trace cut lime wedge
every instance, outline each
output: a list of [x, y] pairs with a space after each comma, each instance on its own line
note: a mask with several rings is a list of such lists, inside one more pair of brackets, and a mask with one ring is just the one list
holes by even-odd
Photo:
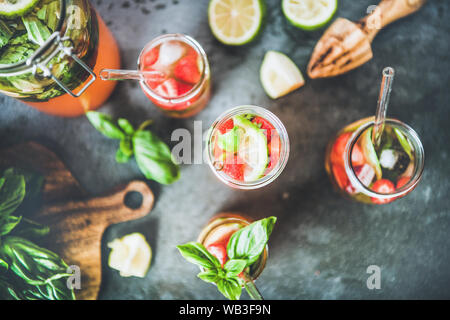
[[304, 85], [305, 81], [299, 69], [291, 59], [282, 53], [275, 51], [268, 51], [265, 56], [260, 71], [260, 80], [263, 87], [268, 96], [274, 99], [278, 98], [291, 92]]
[[235, 127], [233, 129], [223, 134], [219, 134], [218, 139], [218, 144], [220, 148], [227, 151], [228, 152], [236, 153], [238, 150], [240, 142], [244, 132], [241, 128]]
[[282, 9], [285, 16], [292, 25], [305, 30], [314, 30], [323, 26], [329, 22], [335, 13], [337, 8], [337, 0], [282, 0]]
[[108, 264], [110, 267], [119, 271], [122, 277], [127, 277], [134, 276], [143, 278], [146, 274], [151, 262], [152, 254], [151, 248], [142, 234], [138, 233], [132, 233], [121, 238], [113, 240], [112, 242], [108, 243], [108, 247], [112, 249], [112, 250], [109, 256]]
[[5, 16], [3, 17], [11, 18], [24, 15], [30, 11], [39, 0], [3, 0], [1, 1], [0, 2], [0, 16]]
[[209, 25], [214, 36], [221, 42], [227, 45], [242, 45], [251, 42], [258, 34], [262, 24], [264, 13], [264, 3], [260, 0], [211, 0], [209, 4], [208, 13]]
[[366, 130], [365, 130], [360, 139], [361, 147], [364, 155], [369, 165], [370, 165], [374, 168], [377, 179], [378, 180], [382, 178], [382, 172], [378, 157], [372, 142], [372, 129], [374, 128], [370, 128]]
[[244, 175], [244, 181], [249, 182], [255, 181], [262, 177], [266, 169], [268, 162], [268, 150], [267, 139], [263, 131], [243, 116], [235, 116], [233, 119], [235, 125], [245, 130], [241, 139], [238, 151], [238, 156], [245, 162]]

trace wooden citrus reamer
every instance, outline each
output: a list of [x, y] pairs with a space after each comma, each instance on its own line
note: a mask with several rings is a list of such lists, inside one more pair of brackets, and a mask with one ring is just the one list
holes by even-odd
[[382, 0], [373, 12], [358, 22], [354, 23], [347, 19], [339, 18], [328, 28], [317, 44], [314, 50], [307, 70], [310, 78], [320, 78], [336, 76], [342, 74], [358, 67], [370, 60], [374, 56], [371, 47], [371, 43], [380, 30], [389, 24], [393, 22], [409, 15], [419, 10], [426, 2], [426, 0]]

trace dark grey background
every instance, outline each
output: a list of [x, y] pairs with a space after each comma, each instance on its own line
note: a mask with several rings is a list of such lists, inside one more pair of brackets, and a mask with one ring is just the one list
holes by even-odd
[[[304, 88], [274, 102], [266, 96], [259, 82], [259, 69], [264, 53], [269, 49], [284, 51], [304, 72], [313, 48], [322, 32], [305, 33], [287, 25], [280, 9], [279, 1], [268, 0], [266, 25], [260, 38], [247, 47], [231, 48], [219, 44], [210, 33], [207, 20], [207, 0], [139, 0], [129, 1], [96, 0], [94, 4], [118, 40], [125, 68], [133, 68], [140, 49], [153, 38], [163, 33], [180, 32], [191, 35], [203, 45], [210, 60], [214, 90], [210, 105], [194, 118], [183, 120], [167, 119], [155, 108], [133, 82], [120, 83], [110, 100], [101, 110], [116, 116], [128, 117], [136, 124], [147, 117], [155, 119], [153, 130], [169, 143], [172, 130], [181, 127], [193, 131], [193, 120], [201, 120], [205, 130], [225, 109], [242, 104], [254, 104], [266, 107], [278, 115], [287, 128], [291, 141], [291, 156], [285, 171], [274, 183], [260, 190], [247, 192], [230, 189], [215, 178], [207, 165], [183, 165], [180, 182], [162, 187], [149, 182], [157, 197], [154, 209], [145, 219], [111, 227], [103, 238], [103, 279], [100, 299], [222, 299], [215, 287], [196, 278], [197, 268], [181, 258], [175, 246], [195, 239], [203, 225], [216, 213], [226, 210], [240, 211], [255, 218], [274, 215], [279, 218], [270, 241], [270, 259], [257, 284], [266, 299], [361, 299], [450, 298], [450, 266], [449, 135], [449, 58], [450, 2], [442, 0], [431, 0], [422, 11], [383, 30], [373, 42], [374, 59], [359, 69], [334, 79], [307, 80]], [[423, 179], [415, 191], [405, 198], [387, 206], [370, 206], [348, 201], [333, 190], [323, 166], [325, 146], [332, 135], [345, 125], [374, 113], [382, 68], [390, 65], [397, 71], [389, 113], [412, 126], [420, 135], [425, 148], [426, 164]], [[141, 177], [135, 164], [116, 164], [113, 157], [118, 143], [106, 139], [95, 131], [85, 118], [63, 119], [42, 114], [10, 98], [1, 95], [0, 147], [27, 140], [36, 140], [52, 148], [65, 162], [86, 190], [93, 195], [99, 195], [122, 183]], [[151, 268], [145, 279], [123, 278], [106, 266], [108, 240], [139, 230], [150, 240], [154, 255]], [[340, 1], [337, 15], [356, 20], [365, 15], [367, 7], [377, 1]], [[381, 290], [368, 290], [366, 268], [374, 263], [382, 268]]]

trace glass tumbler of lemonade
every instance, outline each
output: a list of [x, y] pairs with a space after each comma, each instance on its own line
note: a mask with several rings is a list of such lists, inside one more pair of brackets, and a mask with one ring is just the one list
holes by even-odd
[[23, 101], [27, 104], [41, 111], [58, 116], [78, 116], [103, 104], [113, 91], [115, 83], [97, 80], [96, 74], [105, 67], [120, 67], [119, 51], [115, 40], [102, 19], [87, 0], [21, 0], [1, 2], [0, 11], [0, 92]]
[[357, 201], [372, 204], [384, 204], [389, 203], [406, 195], [416, 187], [422, 175], [424, 167], [424, 152], [422, 144], [417, 134], [412, 128], [400, 121], [392, 119], [386, 119], [378, 148], [373, 144], [372, 135], [374, 124], [374, 116], [353, 123], [345, 127], [332, 139], [327, 148], [326, 154], [325, 167], [333, 183], [341, 193]]
[[153, 76], [140, 81], [142, 89], [148, 98], [160, 109], [168, 116], [178, 118], [184, 118], [192, 116], [198, 113], [206, 106], [209, 101], [210, 95], [210, 81], [211, 73], [207, 57], [205, 52], [198, 42], [189, 36], [181, 34], [166, 34], [156, 38], [146, 45], [141, 52], [138, 59], [138, 67], [141, 72], [156, 72], [160, 76]]

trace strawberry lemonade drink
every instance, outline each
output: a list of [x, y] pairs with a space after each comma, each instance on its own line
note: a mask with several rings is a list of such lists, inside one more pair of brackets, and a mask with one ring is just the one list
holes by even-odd
[[220, 116], [213, 124], [208, 134], [206, 149], [208, 163], [215, 174], [221, 181], [232, 187], [242, 189], [254, 189], [262, 187], [274, 181], [281, 173], [286, 165], [289, 155], [289, 140], [287, 132], [280, 120], [271, 112], [263, 108], [255, 106], [241, 106], [232, 109]]
[[420, 139], [414, 130], [407, 125], [397, 120], [391, 119], [386, 120], [379, 147], [376, 149], [371, 139], [374, 125], [373, 117], [354, 122], [343, 129], [329, 143], [326, 154], [325, 167], [334, 185], [344, 194], [357, 201], [373, 204], [382, 204], [389, 203], [404, 196], [415, 188], [422, 175], [424, 164], [424, 151]]
[[[214, 256], [218, 259], [223, 267], [229, 259], [227, 255], [227, 249], [228, 243], [232, 235], [237, 231], [249, 225], [252, 221], [238, 214], [230, 213], [226, 213], [222, 214], [219, 214], [210, 221], [201, 232], [197, 240], [200, 243]], [[253, 281], [261, 274], [265, 267], [268, 256], [267, 246], [256, 262], [249, 266], [249, 270], [248, 274]]]
[[161, 75], [152, 77], [141, 82], [141, 86], [148, 98], [168, 116], [179, 118], [190, 117], [201, 111], [208, 103], [210, 96], [210, 69], [206, 54], [198, 42], [188, 36], [180, 34], [168, 34], [159, 37], [150, 42], [142, 51], [138, 60], [138, 66], [140, 71], [159, 71]]

